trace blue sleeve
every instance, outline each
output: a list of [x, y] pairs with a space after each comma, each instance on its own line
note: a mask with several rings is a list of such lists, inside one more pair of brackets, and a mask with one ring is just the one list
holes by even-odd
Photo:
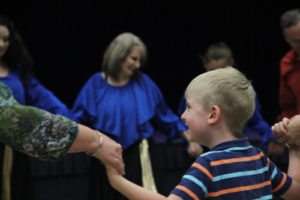
[[184, 95], [181, 96], [183, 97], [181, 97], [177, 112], [179, 116], [180, 115], [181, 116], [185, 110], [186, 108], [186, 100]]
[[73, 115], [72, 114], [65, 104], [60, 101], [55, 95], [35, 79], [31, 78], [29, 81], [28, 85], [25, 90], [26, 90], [26, 104], [29, 105], [43, 109], [52, 113], [62, 115], [69, 118], [70, 119], [74, 119]]
[[187, 129], [184, 124], [180, 117], [175, 114], [168, 106], [160, 90], [155, 83], [151, 81], [152, 83], [152, 91], [154, 94], [155, 98], [157, 102], [155, 110], [155, 121], [159, 127], [171, 137], [174, 137]]
[[255, 103], [255, 110], [253, 114], [246, 124], [246, 126], [259, 134], [261, 138], [262, 143], [262, 147], [265, 151], [269, 142], [269, 141], [273, 139], [273, 135], [270, 126], [264, 119], [260, 113], [260, 103], [257, 97], [256, 96]]
[[90, 78], [82, 88], [77, 97], [73, 106], [72, 111], [77, 122], [82, 123], [90, 126], [96, 117], [96, 102], [95, 104], [96, 99], [94, 89], [93, 82]]
[[[183, 94], [181, 98], [177, 112], [180, 117], [181, 117], [181, 116], [184, 112], [186, 108], [186, 100], [184, 94]], [[184, 124], [184, 126], [187, 130], [189, 128]]]

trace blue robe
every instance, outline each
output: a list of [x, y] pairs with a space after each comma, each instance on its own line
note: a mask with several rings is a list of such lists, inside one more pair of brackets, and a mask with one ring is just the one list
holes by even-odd
[[176, 115], [175, 115], [167, 105], [160, 90], [154, 82], [145, 74], [141, 73], [140, 77], [136, 80], [132, 78], [126, 85], [119, 87], [110, 85], [103, 77], [101, 73], [96, 73], [88, 80], [81, 90], [76, 100], [73, 108], [73, 112], [77, 120], [81, 123], [87, 124], [107, 134], [121, 144], [125, 148], [145, 138], [149, 138], [154, 132], [153, 122], [163, 131], [167, 133], [169, 137], [173, 137], [186, 129], [182, 120]]
[[72, 119], [73, 118], [71, 113], [65, 105], [51, 92], [41, 84], [37, 80], [33, 78], [29, 78], [27, 87], [25, 87], [21, 80], [20, 76], [17, 72], [11, 71], [6, 77], [0, 77], [0, 81], [4, 83], [11, 88], [12, 91], [15, 98], [20, 104], [24, 105], [28, 105], [40, 108], [48, 111], [55, 114], [59, 114], [67, 117]]

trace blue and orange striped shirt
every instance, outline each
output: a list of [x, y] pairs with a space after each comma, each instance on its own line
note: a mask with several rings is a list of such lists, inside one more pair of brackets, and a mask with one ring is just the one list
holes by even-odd
[[198, 157], [184, 176], [179, 184], [171, 193], [177, 195], [186, 200], [220, 199], [224, 200], [225, 199], [231, 200], [236, 199], [242, 200], [249, 199], [267, 200], [272, 198], [273, 193], [279, 196], [286, 192], [291, 185], [292, 179], [279, 169], [275, 165], [261, 150], [250, 145], [247, 139], [236, 140], [222, 143], [216, 146], [210, 151]]

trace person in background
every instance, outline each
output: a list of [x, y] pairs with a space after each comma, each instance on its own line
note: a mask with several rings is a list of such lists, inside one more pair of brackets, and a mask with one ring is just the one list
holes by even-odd
[[[291, 48], [280, 60], [279, 87], [279, 102], [280, 112], [277, 117], [277, 121], [280, 121], [284, 118], [290, 118], [295, 115], [300, 113], [300, 60], [300, 8], [286, 10], [281, 16], [280, 20], [280, 24], [283, 36], [286, 41]], [[269, 146], [270, 146], [271, 153], [275, 153], [274, 159], [281, 168], [288, 168], [288, 149], [283, 145], [279, 144], [276, 142], [271, 142]]]
[[[102, 71], [93, 74], [81, 89], [75, 102], [72, 111], [79, 122], [88, 125], [103, 132], [123, 146], [123, 157], [126, 167], [125, 177], [137, 184], [145, 186], [153, 191], [157, 190], [152, 174], [151, 161], [149, 157], [148, 146], [148, 140], [158, 128], [167, 134], [169, 139], [180, 134], [184, 135], [186, 128], [182, 120], [176, 115], [171, 110], [167, 105], [165, 100], [159, 88], [152, 79], [141, 71], [142, 64], [146, 62], [147, 52], [146, 47], [140, 38], [132, 33], [126, 32], [120, 34], [111, 41], [106, 50], [103, 57], [102, 67]], [[91, 185], [95, 188], [91, 192], [91, 199], [112, 199], [117, 200], [126, 198], [108, 186], [108, 182], [106, 174], [102, 169], [98, 162], [92, 164], [93, 170]]]
[[[1, 159], [1, 168], [4, 175], [1, 182], [6, 189], [1, 192], [4, 200], [20, 200], [33, 199], [37, 200], [42, 199], [44, 200], [56, 198], [57, 200], [62, 199], [66, 200], [74, 197], [86, 199], [88, 194], [82, 185], [82, 182], [88, 182], [88, 156], [83, 153], [65, 156], [57, 162], [53, 162], [41, 161], [37, 159], [29, 157], [16, 151], [12, 151], [8, 146], [0, 145]], [[0, 14], [0, 81], [10, 87], [16, 100], [23, 105], [29, 105], [43, 109], [55, 114], [59, 114], [69, 118], [74, 119], [71, 113], [65, 104], [60, 101], [52, 92], [45, 87], [34, 77], [33, 70], [34, 62], [20, 34], [12, 20]], [[74, 189], [81, 188], [81, 191]], [[71, 191], [71, 185], [73, 188]]]
[[286, 41], [290, 46], [291, 48], [282, 58], [280, 62], [280, 74], [279, 97], [279, 103], [281, 111], [280, 115], [278, 117], [278, 121], [281, 121], [284, 117], [289, 118], [293, 117], [295, 115], [300, 113], [300, 80], [299, 82], [300, 74], [300, 9], [293, 9], [289, 10], [282, 14], [280, 21], [280, 23], [283, 35]]
[[210, 151], [199, 156], [182, 178], [180, 182], [172, 191], [168, 197], [150, 191], [131, 182], [118, 173], [106, 163], [108, 176], [111, 184], [114, 188], [122, 193], [130, 200], [160, 200], [167, 199], [171, 200], [210, 199], [220, 199], [224, 200], [239, 199], [273, 199], [272, 195], [281, 196], [287, 199], [298, 199], [300, 192], [300, 172], [298, 167], [300, 163], [300, 148], [295, 145], [290, 153], [290, 165], [288, 175], [278, 169], [274, 163], [266, 156], [262, 150], [253, 146], [248, 142], [247, 138], [243, 138], [243, 127], [252, 115], [255, 108], [255, 92], [250, 82], [243, 74], [233, 67], [227, 67], [209, 71], [200, 75], [193, 79], [186, 89], [185, 96], [187, 103], [186, 109], [182, 115], [182, 118], [186, 123], [188, 127], [191, 141], [197, 142], [210, 148]]
[[[261, 106], [257, 96], [256, 95], [255, 102], [255, 110], [252, 116], [247, 122], [244, 127], [243, 132], [244, 136], [248, 137], [250, 142], [254, 145], [261, 148], [265, 151], [267, 151], [269, 142], [271, 141], [273, 137], [271, 129], [269, 125], [266, 121], [262, 116], [260, 112]], [[226, 43], [222, 42], [213, 43], [206, 49], [205, 53], [202, 57], [203, 64], [206, 71], [209, 71], [230, 66], [236, 67], [233, 54], [231, 49]], [[183, 95], [178, 109], [178, 113], [181, 114], [185, 111], [185, 100]]]

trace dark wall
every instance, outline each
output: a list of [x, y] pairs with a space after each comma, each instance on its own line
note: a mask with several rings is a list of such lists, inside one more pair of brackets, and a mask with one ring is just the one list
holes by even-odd
[[279, 17], [285, 10], [296, 7], [296, 3], [285, 1], [285, 5], [264, 0], [258, 2], [250, 1], [246, 2], [242, 1], [231, 5], [214, 1], [206, 2], [204, 6], [198, 1], [174, 2], [167, 3], [162, 1], [158, 3], [150, 1], [111, 1], [107, 2], [92, 0], [81, 1], [81, 3], [52, 0], [45, 0], [36, 2], [18, 1], [12, 1], [3, 2], [0, 11], [14, 20], [36, 62], [35, 72], [39, 80], [71, 107], [74, 100], [81, 87], [91, 74], [100, 70], [102, 54], [110, 41], [118, 34], [125, 31], [133, 32], [142, 38], [148, 47], [149, 58], [144, 71], [150, 75], [160, 87], [164, 94], [169, 105], [175, 110], [185, 87], [192, 78], [203, 71], [197, 54], [202, 51], [212, 42], [224, 41], [230, 45], [234, 52], [236, 61], [241, 71], [247, 74], [254, 82], [257, 93], [262, 105], [262, 113], [271, 124], [278, 112], [278, 69], [280, 57], [289, 49], [282, 37], [279, 26]]

